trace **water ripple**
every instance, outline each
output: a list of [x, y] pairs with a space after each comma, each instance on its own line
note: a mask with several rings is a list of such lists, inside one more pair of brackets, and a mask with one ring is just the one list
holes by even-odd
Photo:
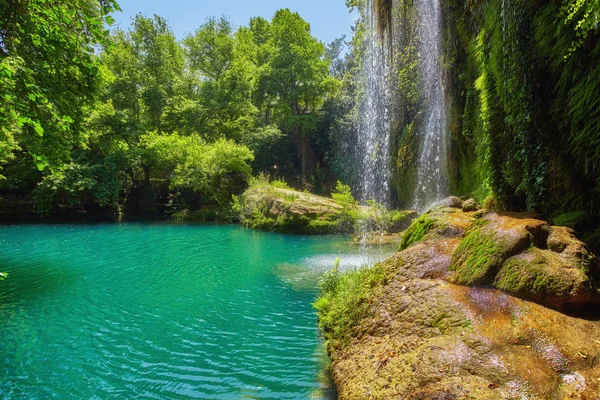
[[0, 360], [0, 397], [4, 399], [78, 398], [107, 399], [133, 398], [162, 399], [188, 398], [225, 399], [240, 398], [281, 399], [328, 398], [332, 396], [329, 383], [324, 377], [325, 359], [315, 326], [315, 317], [311, 305], [315, 295], [314, 285], [300, 290], [289, 285], [281, 274], [273, 273], [277, 266], [287, 262], [308, 270], [319, 269], [319, 257], [332, 258], [331, 249], [343, 249], [341, 238], [311, 238], [258, 233], [233, 226], [202, 226], [163, 224], [107, 224], [103, 225], [36, 225], [0, 226], [0, 270], [9, 272], [9, 279], [0, 284], [0, 342], [3, 356]]

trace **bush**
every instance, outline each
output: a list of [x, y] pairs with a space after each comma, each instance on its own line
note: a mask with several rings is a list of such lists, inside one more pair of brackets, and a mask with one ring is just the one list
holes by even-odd
[[339, 259], [335, 267], [321, 278], [319, 285], [319, 296], [313, 305], [317, 310], [319, 327], [326, 340], [330, 350], [337, 348], [345, 344], [354, 336], [361, 321], [369, 315], [369, 300], [375, 287], [387, 284], [389, 278], [379, 263], [371, 268], [362, 268], [343, 273], [339, 273]]

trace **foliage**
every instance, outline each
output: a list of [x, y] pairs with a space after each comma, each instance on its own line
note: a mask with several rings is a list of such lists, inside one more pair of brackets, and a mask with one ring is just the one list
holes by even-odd
[[572, 212], [564, 213], [559, 215], [552, 218], [552, 224], [559, 226], [565, 226], [574, 229], [581, 226], [585, 224], [589, 218], [586, 212], [580, 211], [574, 211]]
[[332, 199], [337, 203], [342, 206], [341, 216], [342, 222], [349, 230], [350, 226], [353, 229], [356, 222], [359, 219], [360, 213], [358, 209], [358, 201], [356, 201], [352, 194], [349, 186], [345, 185], [340, 181], [337, 182], [335, 191], [331, 194]]
[[[281, 9], [271, 21], [254, 17], [247, 26], [235, 28], [227, 18], [210, 18], [179, 42], [164, 18], [136, 15], [129, 30], [116, 29], [111, 34], [105, 27], [114, 21], [108, 14], [119, 8], [114, 1], [76, 0], [67, 4], [12, 0], [0, 7], [2, 17], [0, 35], [0, 96], [5, 100], [0, 110], [0, 162], [10, 174], [0, 185], [0, 192], [33, 197], [38, 212], [47, 214], [66, 207], [95, 213], [128, 210], [169, 213], [187, 209], [210, 208], [228, 210], [233, 196], [243, 192], [252, 174], [263, 171], [279, 176], [305, 175], [296, 161], [301, 152], [311, 168], [325, 165], [328, 142], [324, 140], [318, 161], [311, 141], [323, 117], [322, 108], [337, 79], [329, 76], [331, 61], [326, 55], [324, 46], [310, 34], [310, 26], [297, 14]], [[27, 157], [39, 171], [24, 168]], [[288, 187], [283, 181], [274, 181], [273, 186]]]
[[272, 110], [274, 119], [285, 132], [291, 135], [301, 162], [301, 185], [305, 186], [307, 173], [315, 162], [310, 160], [308, 137], [315, 130], [318, 122], [318, 112], [327, 96], [335, 87], [337, 81], [329, 76], [330, 60], [327, 59], [324, 45], [310, 34], [310, 25], [297, 14], [287, 9], [276, 11], [271, 24], [271, 34], [267, 44], [270, 53], [268, 61], [264, 67], [265, 73], [263, 77], [267, 82], [263, 84], [271, 103], [264, 105]]
[[0, 97], [2, 101], [0, 108], [0, 165], [13, 160], [17, 151], [27, 154], [40, 171], [56, 167], [69, 160], [69, 150], [73, 144], [78, 144], [82, 137], [82, 125], [85, 107], [91, 103], [98, 84], [99, 64], [95, 49], [100, 46], [108, 46], [110, 42], [107, 27], [114, 21], [109, 13], [120, 9], [114, 0], [75, 0], [51, 5], [42, 0], [12, 0], [3, 2], [0, 6]]
[[317, 310], [319, 327], [328, 344], [328, 348], [335, 349], [347, 343], [357, 332], [355, 331], [362, 319], [370, 313], [369, 301], [375, 287], [387, 284], [389, 278], [382, 266], [378, 264], [371, 268], [361, 268], [343, 273], [339, 272], [339, 261], [334, 268], [323, 276], [319, 283], [319, 296], [313, 305]]
[[561, 11], [564, 16], [564, 24], [573, 24], [576, 37], [572, 42], [565, 57], [571, 56], [577, 49], [581, 47], [586, 39], [594, 32], [598, 32], [599, 28], [600, 0], [575, 0], [573, 1], [564, 1]]

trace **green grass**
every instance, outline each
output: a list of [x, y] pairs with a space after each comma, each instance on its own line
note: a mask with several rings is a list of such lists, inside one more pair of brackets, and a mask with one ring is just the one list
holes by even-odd
[[324, 275], [319, 284], [320, 294], [313, 305], [317, 310], [319, 328], [325, 337], [329, 350], [335, 349], [347, 344], [350, 339], [355, 336], [356, 330], [362, 320], [369, 315], [369, 300], [376, 286], [385, 285], [389, 279], [385, 269], [378, 264], [371, 268], [361, 268], [344, 273], [340, 273], [337, 266], [328, 273]]

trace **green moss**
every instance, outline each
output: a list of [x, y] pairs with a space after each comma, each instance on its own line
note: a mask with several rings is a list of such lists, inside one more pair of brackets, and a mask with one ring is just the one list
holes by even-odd
[[340, 273], [337, 266], [323, 277], [319, 284], [320, 294], [313, 305], [317, 310], [319, 326], [326, 340], [329, 349], [333, 350], [347, 344], [350, 339], [355, 336], [357, 328], [362, 320], [369, 315], [369, 300], [373, 294], [373, 289], [378, 286], [387, 284], [389, 277], [384, 268], [378, 264], [371, 268], [363, 268], [344, 273]]
[[533, 249], [523, 256], [509, 258], [503, 265], [494, 282], [494, 286], [501, 290], [514, 294], [523, 295], [527, 297], [552, 296], [560, 297], [564, 296], [568, 296], [573, 288], [573, 284], [571, 276], [562, 268], [559, 261], [553, 260], [538, 250]]
[[417, 213], [413, 211], [408, 211], [392, 210], [389, 217], [390, 223], [388, 230], [388, 232], [400, 232], [407, 228], [412, 222], [417, 215]]
[[456, 272], [453, 279], [456, 283], [468, 285], [477, 284], [489, 284], [495, 273], [500, 267], [507, 256], [507, 251], [499, 245], [500, 241], [492, 232], [485, 232], [486, 221], [480, 220], [475, 223], [467, 232], [452, 256], [450, 270]]
[[428, 214], [424, 214], [412, 223], [409, 227], [404, 233], [402, 239], [399, 249], [401, 251], [422, 240], [427, 233], [436, 226], [436, 220], [430, 217]]

